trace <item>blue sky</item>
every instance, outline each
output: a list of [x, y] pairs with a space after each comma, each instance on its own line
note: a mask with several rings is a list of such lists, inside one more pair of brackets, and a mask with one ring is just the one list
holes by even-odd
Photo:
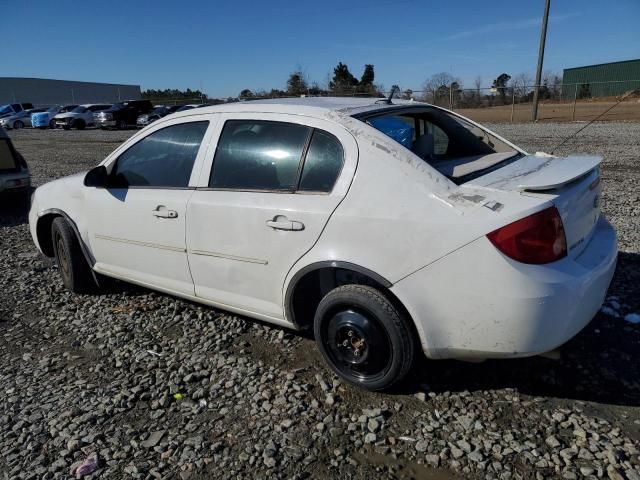
[[[486, 1], [368, 0], [309, 2], [282, 0], [206, 1], [132, 0], [86, 1], [56, 0], [4, 1], [2, 7], [2, 58], [0, 76], [17, 76], [140, 84], [144, 88], [201, 88], [211, 96], [236, 96], [243, 88], [258, 89], [285, 88], [288, 74], [299, 67], [311, 79], [324, 85], [337, 61], [346, 62], [355, 76], [360, 77], [364, 64], [374, 63], [377, 83], [416, 89], [434, 73], [446, 71], [461, 79], [466, 87], [473, 87], [473, 79], [480, 74], [486, 87], [502, 71], [514, 75], [523, 72], [534, 74], [544, 0], [496, 0]], [[612, 61], [640, 58], [640, 0], [552, 0], [544, 70], [561, 72], [563, 68]]]

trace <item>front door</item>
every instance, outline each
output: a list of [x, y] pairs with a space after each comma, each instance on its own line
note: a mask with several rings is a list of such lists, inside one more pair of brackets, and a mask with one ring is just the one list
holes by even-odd
[[187, 242], [189, 262], [195, 285], [195, 295], [223, 306], [229, 306], [266, 317], [284, 319], [282, 291], [286, 275], [295, 262], [313, 247], [330, 217], [347, 192], [357, 164], [357, 147], [352, 136], [333, 124], [314, 119], [305, 119], [302, 125], [296, 116], [265, 114], [248, 120], [239, 115], [228, 116], [220, 134], [212, 166], [209, 170], [205, 161], [201, 181], [187, 207]]
[[195, 189], [190, 182], [209, 121], [193, 121], [183, 122], [159, 128], [135, 143], [118, 156], [116, 160], [107, 167], [110, 171], [108, 188], [89, 189], [87, 207], [90, 245], [96, 261], [95, 267], [96, 271], [164, 290], [185, 294], [193, 295], [194, 289], [187, 261], [185, 235], [187, 204]]

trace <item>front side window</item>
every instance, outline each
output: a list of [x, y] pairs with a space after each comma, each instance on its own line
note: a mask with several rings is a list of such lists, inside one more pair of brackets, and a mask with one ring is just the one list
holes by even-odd
[[111, 185], [116, 188], [139, 187], [187, 187], [194, 163], [209, 122], [204, 121], [173, 125], [157, 131], [145, 137], [120, 155], [111, 173]]
[[309, 127], [290, 123], [246, 120], [231, 120], [226, 122], [219, 141], [208, 187], [217, 188], [251, 190], [292, 190], [296, 188], [298, 177], [298, 171], [303, 152], [311, 130]]

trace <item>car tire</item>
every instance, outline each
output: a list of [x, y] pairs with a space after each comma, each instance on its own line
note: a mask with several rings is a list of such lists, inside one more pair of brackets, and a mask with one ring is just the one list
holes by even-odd
[[16, 129], [20, 129], [24, 128], [24, 123], [22, 121], [18, 120], [13, 123], [13, 128]]
[[55, 121], [52, 119], [51, 119], [48, 124], [50, 129], [55, 129]]
[[123, 130], [127, 128], [127, 123], [123, 120], [118, 120], [116, 123], [116, 128], [119, 130]]
[[57, 264], [64, 284], [66, 288], [76, 293], [92, 293], [98, 288], [90, 266], [83, 254], [78, 238], [66, 219], [57, 216], [52, 223], [52, 239], [55, 258]]
[[84, 130], [86, 126], [85, 122], [82, 120], [77, 120], [71, 125], [74, 127], [78, 130]]
[[320, 302], [315, 313], [314, 324], [315, 339], [325, 360], [336, 374], [350, 383], [372, 391], [385, 390], [401, 381], [411, 369], [418, 350], [414, 330], [405, 316], [382, 292], [372, 287], [363, 285], [344, 285], [331, 290]]
[[70, 130], [71, 128], [72, 127], [68, 124], [64, 124], [62, 128], [65, 130]]

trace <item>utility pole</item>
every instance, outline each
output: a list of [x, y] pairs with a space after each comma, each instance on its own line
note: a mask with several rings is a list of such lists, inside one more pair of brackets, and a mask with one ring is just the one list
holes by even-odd
[[538, 60], [534, 90], [533, 106], [532, 113], [532, 120], [535, 122], [538, 118], [538, 109], [539, 91], [541, 80], [546, 37], [548, 20], [550, 5], [550, 0], [545, 0], [545, 6], [540, 40]]

